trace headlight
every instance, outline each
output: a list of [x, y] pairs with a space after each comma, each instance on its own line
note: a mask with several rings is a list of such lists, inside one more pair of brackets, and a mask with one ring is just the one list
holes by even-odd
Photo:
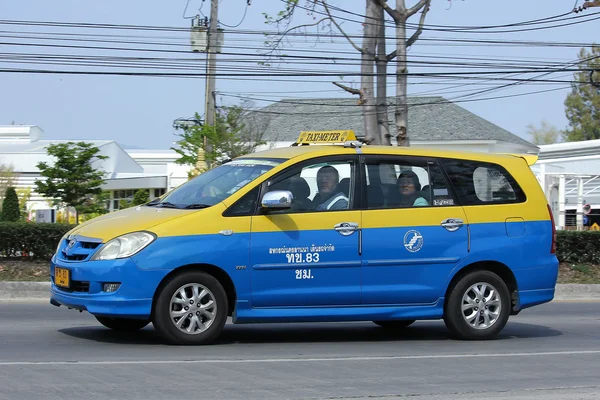
[[130, 257], [143, 249], [155, 240], [156, 236], [147, 232], [135, 232], [120, 236], [109, 241], [97, 252], [93, 256], [90, 260], [110, 260]]

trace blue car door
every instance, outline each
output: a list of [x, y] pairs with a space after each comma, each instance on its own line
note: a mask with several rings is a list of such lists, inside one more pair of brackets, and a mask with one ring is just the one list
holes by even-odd
[[261, 197], [268, 191], [287, 190], [293, 194], [292, 208], [283, 210], [262, 210], [260, 214], [252, 217], [250, 254], [252, 272], [251, 272], [252, 307], [319, 306], [354, 305], [360, 304], [361, 264], [359, 253], [359, 230], [361, 226], [361, 211], [356, 209], [357, 155], [347, 156], [336, 156], [314, 159], [286, 170], [263, 185]]
[[469, 236], [466, 218], [463, 208], [456, 204], [451, 191], [436, 161], [418, 157], [386, 157], [366, 156], [365, 174], [369, 184], [366, 188], [367, 203], [362, 216], [363, 227], [362, 254], [363, 259], [362, 304], [392, 305], [413, 304], [432, 304], [444, 295], [448, 277], [453, 269], [467, 258]]

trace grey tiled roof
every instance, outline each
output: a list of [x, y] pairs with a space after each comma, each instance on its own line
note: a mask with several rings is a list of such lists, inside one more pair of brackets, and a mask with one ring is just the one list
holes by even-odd
[[[322, 98], [306, 99], [283, 100], [261, 109], [255, 116], [260, 115], [259, 119], [269, 119], [263, 139], [269, 141], [294, 141], [298, 136], [300, 131], [346, 129], [353, 130], [359, 138], [364, 136], [364, 124], [360, 106], [356, 104], [358, 99]], [[456, 140], [494, 140], [534, 147], [533, 144], [441, 97], [409, 97], [408, 127], [410, 139], [421, 141]], [[388, 107], [391, 134], [395, 134], [394, 107]], [[396, 99], [388, 97], [388, 104], [393, 104]]]

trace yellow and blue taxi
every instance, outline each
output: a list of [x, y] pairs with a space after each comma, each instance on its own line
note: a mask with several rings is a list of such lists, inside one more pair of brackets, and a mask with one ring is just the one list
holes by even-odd
[[229, 316], [233, 323], [352, 321], [371, 321], [385, 329], [403, 329], [418, 320], [443, 320], [452, 336], [461, 339], [488, 339], [501, 333], [511, 314], [553, 300], [558, 273], [555, 224], [546, 199], [530, 167], [538, 158], [533, 155], [466, 153], [401, 147], [361, 145], [350, 131], [302, 132], [295, 145], [252, 153], [217, 166], [145, 205], [108, 214], [79, 225], [61, 239], [51, 263], [51, 304], [89, 312], [103, 325], [115, 330], [136, 331], [151, 323], [163, 339], [173, 344], [201, 344], [213, 342], [221, 333]]

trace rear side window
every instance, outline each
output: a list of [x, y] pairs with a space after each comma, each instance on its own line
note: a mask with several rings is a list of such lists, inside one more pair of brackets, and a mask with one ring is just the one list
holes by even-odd
[[366, 209], [381, 209], [440, 206], [454, 206], [455, 202], [447, 182], [438, 164], [428, 162], [428, 160], [416, 157], [379, 157], [367, 156], [366, 161]]
[[462, 205], [508, 204], [524, 202], [526, 198], [524, 193], [515, 180], [502, 166], [496, 164], [466, 160], [446, 159], [440, 159], [441, 163], [446, 171]]

